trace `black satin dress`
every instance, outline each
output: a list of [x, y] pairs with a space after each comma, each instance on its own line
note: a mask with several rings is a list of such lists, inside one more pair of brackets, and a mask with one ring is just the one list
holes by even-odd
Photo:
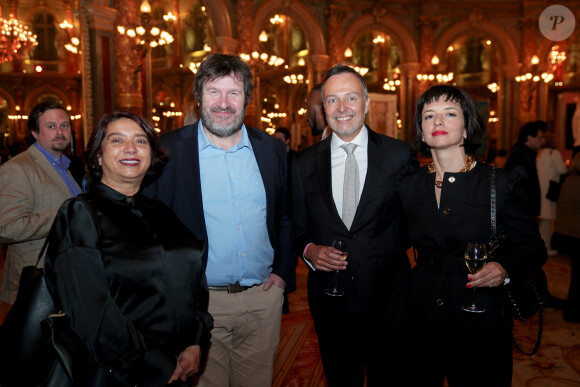
[[[408, 223], [412, 243], [417, 252], [417, 264], [411, 272], [406, 311], [407, 342], [409, 371], [409, 386], [441, 387], [446, 376], [449, 386], [482, 386], [507, 387], [511, 385], [512, 369], [512, 343], [511, 339], [512, 317], [503, 302], [501, 287], [477, 288], [477, 304], [487, 310], [482, 314], [465, 312], [460, 306], [471, 304], [473, 289], [466, 288], [468, 273], [463, 256], [467, 242], [488, 242], [491, 234], [490, 193], [490, 167], [478, 162], [472, 170], [462, 173], [448, 173], [444, 175], [439, 207], [436, 201], [434, 184], [435, 174], [429, 174], [426, 167], [400, 179], [399, 191]], [[546, 250], [538, 231], [537, 224], [526, 209], [526, 192], [517, 176], [497, 169], [497, 207], [498, 227], [509, 236], [502, 253], [494, 258], [507, 270], [511, 278], [526, 278], [547, 259]]]
[[83, 371], [74, 382], [79, 386], [164, 386], [175, 370], [177, 357], [186, 347], [198, 344], [206, 351], [212, 319], [207, 312], [208, 290], [202, 262], [204, 244], [196, 239], [169, 208], [161, 203], [138, 194], [132, 197], [128, 197], [102, 184], [96, 184], [91, 191], [66, 201], [59, 210], [49, 235], [49, 246], [45, 264], [46, 279], [56, 301], [67, 315], [71, 329], [83, 345], [83, 351], [75, 352], [75, 360]]

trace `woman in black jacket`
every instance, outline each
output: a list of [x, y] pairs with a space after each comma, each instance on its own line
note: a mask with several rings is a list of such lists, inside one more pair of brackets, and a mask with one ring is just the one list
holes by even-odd
[[87, 154], [88, 169], [94, 183], [88, 192], [66, 201], [59, 210], [49, 235], [49, 246], [45, 264], [46, 279], [56, 303], [66, 314], [69, 327], [83, 347], [83, 351], [74, 354], [75, 369], [82, 369], [75, 376], [74, 384], [78, 386], [157, 386], [182, 384], [198, 370], [202, 350], [207, 347], [212, 319], [207, 311], [208, 291], [202, 261], [204, 244], [195, 238], [171, 210], [161, 203], [140, 195], [140, 189], [143, 179], [159, 170], [167, 158], [159, 147], [156, 133], [149, 123], [132, 113], [118, 112], [101, 117], [90, 137]]
[[[526, 193], [522, 191], [519, 178], [499, 169], [496, 176], [497, 196], [497, 214], [499, 227], [508, 237], [502, 253], [475, 274], [468, 274], [464, 259], [464, 252], [468, 242], [489, 242], [491, 233], [490, 192], [491, 167], [476, 161], [473, 156], [485, 134], [485, 126], [471, 99], [461, 90], [453, 86], [438, 85], [427, 90], [418, 101], [415, 115], [416, 145], [427, 155], [431, 155], [433, 160], [419, 170], [401, 178], [399, 188], [413, 246], [417, 254], [416, 265], [412, 271], [408, 293], [406, 321], [409, 329], [409, 361], [416, 369], [409, 373], [411, 386], [443, 386], [446, 377], [450, 386], [510, 386], [512, 374], [512, 318], [502, 302], [501, 288], [508, 278], [526, 277], [545, 262], [547, 254], [535, 220], [528, 215], [524, 207]], [[471, 304], [473, 288], [477, 288], [477, 304], [485, 309], [485, 313], [472, 313], [462, 310], [462, 306]]]

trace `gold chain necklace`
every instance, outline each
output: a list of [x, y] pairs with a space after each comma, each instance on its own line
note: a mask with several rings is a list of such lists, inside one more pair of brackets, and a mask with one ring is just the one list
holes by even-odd
[[[464, 166], [459, 172], [466, 172], [470, 170], [472, 165], [474, 161], [472, 156], [470, 155], [466, 155], [465, 161], [465, 165]], [[432, 161], [427, 164], [428, 169], [428, 173], [435, 173], [436, 171], [435, 166], [433, 161]], [[438, 188], [442, 188], [443, 184], [441, 180], [435, 180], [435, 186]]]

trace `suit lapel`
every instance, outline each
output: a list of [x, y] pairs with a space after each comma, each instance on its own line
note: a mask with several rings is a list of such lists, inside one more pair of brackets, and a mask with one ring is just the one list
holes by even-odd
[[35, 145], [31, 145], [29, 148], [30, 155], [33, 160], [50, 178], [62, 191], [66, 196], [70, 197], [71, 195], [70, 191], [64, 181], [57, 172], [54, 167], [51, 163], [46, 157]]
[[381, 141], [379, 137], [367, 127], [368, 134], [367, 155], [367, 172], [365, 182], [353, 221], [353, 226], [355, 225], [357, 220], [360, 218], [372, 195], [374, 187], [378, 181], [381, 169], [380, 167], [381, 157], [377, 141]]
[[[266, 193], [266, 201], [268, 207], [274, 202], [274, 198], [275, 192], [274, 188], [275, 184], [274, 175], [277, 166], [273, 166], [267, 161], [273, 159], [268, 157], [267, 152], [268, 150], [264, 146], [258, 134], [254, 132], [251, 128], [247, 127], [246, 128], [248, 135], [256, 161], [258, 165]], [[267, 208], [268, 213], [271, 209]]]
[[192, 131], [187, 131], [183, 137], [183, 141], [179, 143], [180, 148], [177, 151], [181, 156], [183, 160], [182, 164], [184, 180], [175, 182], [186, 190], [195, 219], [199, 219], [199, 226], [207, 240], [207, 232], [205, 226], [205, 219], [203, 209], [201, 186], [198, 141], [198, 121], [193, 126]]
[[342, 222], [342, 220], [333, 198], [332, 185], [331, 158], [331, 152], [330, 148], [331, 140], [331, 135], [329, 137], [321, 142], [318, 147], [319, 153], [316, 166], [317, 170], [317, 175], [322, 197], [330, 213], [336, 215], [337, 221]]

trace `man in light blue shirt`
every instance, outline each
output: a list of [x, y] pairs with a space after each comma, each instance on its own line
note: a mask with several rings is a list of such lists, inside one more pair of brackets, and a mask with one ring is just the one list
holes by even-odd
[[206, 275], [211, 286], [225, 286], [239, 282], [242, 286], [251, 286], [264, 283], [270, 274], [274, 252], [270, 242], [266, 225], [266, 195], [261, 176], [245, 126], [242, 125], [240, 142], [227, 150], [211, 144], [204, 130], [198, 129], [201, 186], [204, 212], [208, 237], [210, 242]]
[[28, 128], [36, 142], [25, 151], [11, 159], [0, 167], [0, 242], [8, 244], [5, 269], [0, 299], [13, 304], [16, 298], [20, 276], [23, 267], [34, 265], [58, 209], [65, 200], [80, 193], [80, 189], [68, 170], [71, 161], [62, 153], [70, 146], [71, 134], [71, 121], [68, 112], [59, 104], [52, 102], [44, 102], [35, 106], [29, 115]]
[[194, 95], [200, 108], [201, 120], [162, 137], [159, 144], [170, 151], [170, 160], [159, 179], [146, 189], [144, 193], [169, 205], [198, 238], [207, 241], [206, 272], [209, 288], [209, 311], [214, 319], [211, 342], [205, 363], [202, 368], [196, 386], [237, 386], [268, 387], [272, 384], [273, 365], [279, 341], [283, 293], [295, 267], [296, 257], [291, 248], [289, 208], [286, 175], [286, 151], [282, 142], [263, 131], [243, 125], [245, 109], [251, 99], [252, 75], [248, 65], [235, 55], [214, 54], [207, 57], [197, 71], [194, 87]]

